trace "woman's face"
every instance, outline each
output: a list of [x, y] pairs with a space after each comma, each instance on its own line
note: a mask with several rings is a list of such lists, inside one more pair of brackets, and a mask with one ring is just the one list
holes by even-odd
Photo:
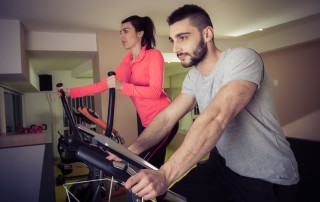
[[125, 49], [128, 50], [133, 48], [137, 46], [137, 45], [140, 46], [141, 44], [142, 32], [136, 32], [135, 28], [132, 26], [131, 22], [126, 22], [121, 25], [120, 35], [120, 39]]

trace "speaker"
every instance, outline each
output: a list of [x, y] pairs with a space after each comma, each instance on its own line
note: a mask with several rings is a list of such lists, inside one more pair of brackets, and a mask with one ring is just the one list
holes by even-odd
[[44, 74], [43, 75], [39, 75], [40, 91], [52, 91], [52, 75]]

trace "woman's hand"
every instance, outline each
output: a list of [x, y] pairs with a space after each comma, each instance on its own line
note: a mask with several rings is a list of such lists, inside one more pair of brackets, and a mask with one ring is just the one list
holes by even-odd
[[117, 89], [122, 90], [122, 82], [119, 80], [113, 75], [114, 76], [107, 77], [107, 80], [108, 88], [113, 88]]
[[63, 86], [59, 87], [57, 87], [56, 90], [57, 94], [61, 97], [62, 95], [60, 91], [63, 90], [66, 96], [70, 96], [70, 89]]

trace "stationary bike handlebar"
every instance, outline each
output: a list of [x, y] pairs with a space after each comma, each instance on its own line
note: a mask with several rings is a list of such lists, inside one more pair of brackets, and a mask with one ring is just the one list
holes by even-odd
[[[105, 131], [105, 136], [111, 138], [113, 126], [114, 115], [115, 101], [115, 88], [109, 88], [109, 95], [108, 110], [107, 125]], [[111, 71], [112, 72], [108, 72], [108, 76], [116, 75], [115, 74], [115, 72]]]
[[[105, 130], [105, 136], [111, 138], [112, 134], [113, 126], [114, 115], [115, 101], [115, 89], [110, 87], [109, 92], [108, 112], [107, 120], [107, 124]], [[81, 140], [80, 135], [78, 128], [77, 128], [73, 117], [71, 113], [70, 107], [69, 107], [65, 98], [65, 93], [62, 89], [60, 90], [61, 96], [61, 100], [66, 113], [68, 119], [70, 123], [71, 128], [77, 138]], [[115, 74], [115, 72], [111, 71], [112, 72], [108, 72], [108, 76], [116, 75]], [[63, 85], [63, 83], [58, 83], [57, 82], [56, 87], [62, 87]]]
[[[74, 136], [80, 140], [81, 140], [80, 133], [77, 127], [76, 126], [75, 121], [71, 113], [71, 110], [68, 104], [67, 103], [65, 96], [65, 93], [61, 88], [60, 93], [61, 93], [61, 97], [60, 97], [64, 108], [65, 110], [65, 112], [69, 121], [70, 126], [72, 130], [71, 130]], [[58, 83], [57, 82], [56, 87], [62, 87], [63, 85], [63, 83]]]
[[[105, 136], [111, 138], [111, 136], [113, 128], [114, 113], [115, 103], [115, 90], [114, 88], [110, 88], [109, 90], [109, 94], [108, 111], [107, 124], [105, 130]], [[71, 113], [70, 107], [69, 107], [65, 98], [65, 93], [62, 89], [60, 90], [61, 96], [61, 100], [72, 129], [75, 133], [75, 135], [78, 139], [82, 139], [80, 137], [80, 134], [77, 127], [76, 127], [74, 119]], [[115, 74], [115, 72], [111, 71], [112, 72], [108, 72], [108, 76], [116, 75]], [[58, 83], [57, 82], [56, 87], [62, 87], [63, 85], [63, 83]]]
[[[64, 91], [62, 90], [59, 92], [62, 94], [61, 99], [64, 108], [72, 130], [75, 137], [74, 139], [71, 135], [68, 139], [68, 143], [76, 148], [76, 156], [81, 160], [89, 164], [106, 173], [108, 173], [114, 176], [121, 181], [125, 181], [132, 175], [136, 173], [143, 164], [143, 168], [156, 169], [155, 167], [150, 164], [120, 145], [111, 141], [111, 144], [104, 144], [109, 141], [112, 133], [114, 116], [115, 96], [115, 89], [110, 87], [109, 92], [108, 115], [107, 122], [107, 126], [105, 130], [105, 136], [97, 134], [93, 131], [85, 129], [76, 125], [72, 115], [71, 116], [71, 111], [66, 101]], [[110, 149], [112, 151], [116, 151], [113, 149], [119, 147], [120, 153], [116, 152], [115, 153], [120, 155], [125, 162], [120, 162], [110, 161], [105, 158], [101, 153], [96, 150], [92, 150], [88, 143], [82, 142], [78, 128], [80, 128], [82, 132], [87, 132], [87, 134], [91, 134], [99, 147], [103, 145], [106, 149]], [[184, 202], [188, 201], [183, 197], [169, 190], [160, 197], [170, 201], [177, 202]], [[115, 75], [115, 72], [109, 72], [108, 75], [109, 76]], [[63, 83], [59, 83], [55, 86], [59, 87], [63, 86]], [[119, 169], [119, 167], [125, 168], [127, 170]], [[113, 142], [116, 145], [112, 145]], [[122, 157], [121, 154], [125, 154]], [[121, 165], [118, 164], [125, 164]]]

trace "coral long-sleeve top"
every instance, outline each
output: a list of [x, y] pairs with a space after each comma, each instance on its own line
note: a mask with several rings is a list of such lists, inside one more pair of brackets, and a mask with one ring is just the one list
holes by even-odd
[[[147, 50], [144, 46], [136, 59], [132, 62], [133, 57], [131, 51], [126, 55], [120, 64], [115, 70], [117, 79], [122, 81], [123, 86], [121, 93], [130, 97], [140, 117], [143, 126], [146, 127], [158, 113], [171, 103], [163, 89], [164, 61], [162, 54], [156, 49], [151, 49]], [[92, 94], [100, 93], [108, 89], [106, 79], [101, 80], [103, 81], [89, 85], [70, 89], [70, 94], [72, 98], [80, 97]]]

